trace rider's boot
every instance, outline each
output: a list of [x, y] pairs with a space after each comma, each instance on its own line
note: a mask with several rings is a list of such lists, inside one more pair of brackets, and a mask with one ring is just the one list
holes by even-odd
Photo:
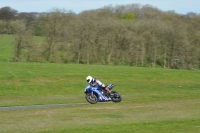
[[107, 92], [106, 95], [110, 95], [110, 97], [114, 97], [114, 93], [112, 93], [112, 91], [107, 88], [105, 88], [106, 92]]
[[105, 88], [106, 92], [109, 94], [112, 92], [107, 88]]

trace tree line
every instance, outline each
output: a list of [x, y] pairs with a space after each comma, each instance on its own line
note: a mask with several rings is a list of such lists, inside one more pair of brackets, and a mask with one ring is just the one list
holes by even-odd
[[[164, 12], [150, 5], [131, 4], [127, 5], [122, 5], [114, 6], [110, 5], [94, 10], [87, 10], [78, 14], [62, 9], [53, 9], [48, 12], [40, 13], [19, 13], [15, 10], [9, 7], [4, 7], [0, 9], [0, 34], [11, 34], [15, 35], [15, 40], [13, 43], [14, 48], [12, 61], [21, 62], [19, 61], [34, 62], [69, 63], [86, 64], [119, 65], [123, 65], [149, 67], [154, 67], [159, 66], [165, 68], [174, 68], [193, 69], [200, 68], [200, 14], [191, 12], [186, 14], [178, 14], [173, 11]], [[43, 37], [43, 41], [36, 41], [33, 37], [38, 36]]]

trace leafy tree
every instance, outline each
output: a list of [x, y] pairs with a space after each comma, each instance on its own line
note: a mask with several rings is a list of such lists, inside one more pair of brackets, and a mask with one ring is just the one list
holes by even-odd
[[10, 8], [12, 7], [6, 6], [8, 7], [4, 7], [0, 8], [0, 20], [7, 20], [5, 21], [14, 20], [16, 18], [18, 11], [17, 10]]
[[127, 14], [122, 14], [120, 17], [120, 19], [133, 20], [135, 19], [135, 14], [131, 13], [125, 13]]

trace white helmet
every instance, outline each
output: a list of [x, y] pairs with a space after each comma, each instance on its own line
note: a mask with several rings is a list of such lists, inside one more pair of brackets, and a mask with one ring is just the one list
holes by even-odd
[[87, 82], [90, 83], [91, 83], [91, 82], [93, 78], [91, 76], [87, 76], [86, 79]]

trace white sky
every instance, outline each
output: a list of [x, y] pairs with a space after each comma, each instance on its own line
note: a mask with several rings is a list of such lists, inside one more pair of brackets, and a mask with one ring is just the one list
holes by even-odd
[[16, 10], [19, 12], [47, 12], [54, 8], [69, 10], [70, 10], [76, 13], [80, 13], [82, 11], [86, 10], [102, 8], [102, 7], [110, 5], [116, 6], [117, 5], [138, 4], [144, 5], [148, 4], [161, 10], [164, 11], [174, 10], [176, 13], [185, 14], [189, 12], [199, 13], [200, 15], [200, 0], [167, 0], [163, 1], [159, 0], [97, 0], [99, 1], [91, 0], [0, 0], [0, 8], [7, 6], [11, 7], [11, 8]]

